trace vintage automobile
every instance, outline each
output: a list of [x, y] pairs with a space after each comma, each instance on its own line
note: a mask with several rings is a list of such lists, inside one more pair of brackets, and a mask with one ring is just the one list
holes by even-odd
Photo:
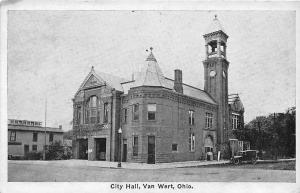
[[257, 155], [258, 151], [256, 150], [245, 150], [247, 151], [242, 151], [238, 152], [238, 155], [234, 156], [231, 160], [232, 163], [237, 165], [238, 164], [245, 163], [249, 163], [256, 164], [258, 157]]

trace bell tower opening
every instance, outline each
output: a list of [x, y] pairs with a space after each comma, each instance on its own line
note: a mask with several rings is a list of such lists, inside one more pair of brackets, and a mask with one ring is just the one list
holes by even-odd
[[226, 59], [226, 41], [228, 40], [223, 40], [220, 38], [216, 38], [217, 40], [214, 39], [210, 41], [211, 40], [207, 40], [206, 45], [206, 58], [221, 57]]

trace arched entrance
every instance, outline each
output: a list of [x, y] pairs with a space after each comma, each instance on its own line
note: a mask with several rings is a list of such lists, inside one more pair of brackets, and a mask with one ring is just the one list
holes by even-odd
[[213, 160], [213, 137], [211, 135], [207, 135], [209, 136], [206, 136], [204, 143], [205, 152], [206, 160], [211, 161], [209, 160]]

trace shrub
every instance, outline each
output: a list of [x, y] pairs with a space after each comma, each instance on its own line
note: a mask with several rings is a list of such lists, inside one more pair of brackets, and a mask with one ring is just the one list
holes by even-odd
[[70, 159], [72, 155], [72, 150], [70, 150], [70, 148], [62, 146], [61, 143], [61, 142], [56, 141], [55, 143], [49, 146], [46, 152], [46, 159], [49, 160], [55, 160]]
[[30, 152], [29, 152], [23, 157], [27, 160], [40, 160], [41, 159], [43, 155], [42, 152], [32, 151]]

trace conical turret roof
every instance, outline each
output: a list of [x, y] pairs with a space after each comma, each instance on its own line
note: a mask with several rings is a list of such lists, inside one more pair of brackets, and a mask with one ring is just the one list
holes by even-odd
[[146, 62], [141, 71], [142, 72], [137, 73], [137, 76], [135, 82], [134, 87], [145, 86], [165, 87], [167, 87], [166, 85], [166, 81], [161, 69], [160, 68], [155, 57], [154, 56], [152, 52], [152, 47], [149, 55], [146, 60]]

